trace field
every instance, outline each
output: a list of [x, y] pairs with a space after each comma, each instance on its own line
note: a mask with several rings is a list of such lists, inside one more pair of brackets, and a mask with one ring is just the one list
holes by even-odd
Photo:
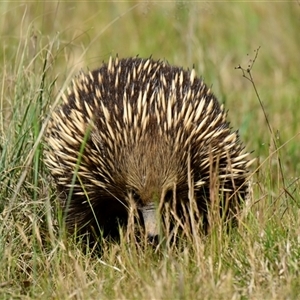
[[[272, 2], [256, 1], [250, 2], [144, 1], [104, 2], [1, 1], [0, 6], [0, 73], [0, 299], [300, 299], [300, 128], [299, 124], [300, 116], [300, 1]], [[121, 57], [135, 56], [165, 59], [171, 64], [194, 69], [201, 76], [228, 110], [228, 118], [232, 127], [238, 129], [247, 149], [257, 158], [252, 168], [250, 198], [245, 206], [237, 227], [227, 232], [216, 226], [206, 235], [193, 236], [182, 241], [180, 247], [173, 246], [157, 252], [145, 244], [128, 243], [125, 238], [120, 243], [104, 242], [103, 255], [96, 255], [69, 236], [65, 235], [60, 225], [61, 213], [55, 204], [57, 196], [48, 171], [43, 162], [43, 135], [52, 107], [58, 103], [61, 94], [80, 70], [92, 70], [115, 54]]]

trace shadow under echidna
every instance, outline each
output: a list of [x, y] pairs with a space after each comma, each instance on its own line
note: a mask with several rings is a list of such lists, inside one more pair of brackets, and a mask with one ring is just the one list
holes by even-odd
[[96, 70], [78, 76], [73, 82], [73, 86], [63, 98], [63, 104], [55, 110], [47, 127], [45, 161], [55, 181], [63, 209], [66, 214], [66, 224], [70, 232], [85, 233], [92, 233], [97, 236], [118, 236], [119, 226], [129, 226], [130, 220], [139, 223], [150, 240], [187, 224], [191, 225], [191, 219], [196, 219], [207, 229], [213, 220], [210, 216], [210, 211], [214, 205], [224, 222], [234, 219], [247, 193], [248, 167], [252, 162], [239, 139], [238, 133], [231, 130], [223, 107], [202, 80], [195, 75], [195, 71], [172, 66], [163, 61], [135, 57], [124, 59], [113, 58]]

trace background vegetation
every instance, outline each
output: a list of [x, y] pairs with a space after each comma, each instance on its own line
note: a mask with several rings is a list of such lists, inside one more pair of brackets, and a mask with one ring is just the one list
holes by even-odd
[[[42, 1], [32, 2], [0, 1], [0, 73], [0, 199], [0, 299], [298, 299], [300, 288], [300, 198], [299, 194], [300, 90], [299, 74], [300, 58], [300, 2], [194, 2], [184, 1], [154, 2], [148, 1], [108, 2], [92, 1], [62, 2]], [[253, 170], [251, 195], [238, 228], [227, 234], [217, 228], [205, 237], [201, 236], [185, 241], [181, 247], [174, 247], [158, 254], [148, 247], [123, 242], [119, 244], [106, 243], [103, 256], [93, 255], [88, 249], [83, 251], [81, 245], [60, 234], [57, 224], [59, 217], [54, 205], [56, 194], [42, 159], [43, 147], [40, 143], [43, 133], [43, 125], [56, 98], [80, 69], [94, 69], [111, 56], [117, 54], [121, 57], [134, 56], [164, 58], [173, 64], [196, 69], [229, 111], [229, 119], [234, 128], [238, 128], [247, 148], [258, 158]], [[243, 77], [240, 69], [234, 69], [239, 65], [247, 69], [260, 45], [260, 50], [250, 73], [263, 103], [272, 129], [271, 133], [251, 82]]]

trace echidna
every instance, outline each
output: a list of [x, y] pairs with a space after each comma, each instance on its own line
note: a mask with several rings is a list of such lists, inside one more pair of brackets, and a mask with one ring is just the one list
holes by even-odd
[[223, 214], [228, 217], [234, 216], [247, 193], [247, 184], [248, 168], [251, 163], [236, 131], [232, 131], [226, 119], [226, 111], [202, 80], [195, 75], [194, 68], [190, 71], [170, 65], [164, 61], [134, 57], [125, 59], [112, 58], [98, 69], [88, 73], [79, 75], [73, 82], [73, 86], [63, 98], [64, 104], [54, 112], [47, 129], [46, 138], [47, 145], [46, 162], [54, 179], [67, 215], [67, 227], [72, 231], [76, 228], [81, 232], [90, 232], [98, 229], [109, 235], [118, 232], [118, 224], [127, 224], [128, 213], [133, 204], [141, 214], [147, 235], [152, 238], [158, 234], [157, 217], [157, 209], [163, 214], [164, 203], [169, 203], [168, 209], [179, 215], [185, 205], [187, 212], [191, 209], [191, 201], [195, 203], [203, 219], [204, 226], [208, 221], [208, 212], [211, 202], [217, 200]]

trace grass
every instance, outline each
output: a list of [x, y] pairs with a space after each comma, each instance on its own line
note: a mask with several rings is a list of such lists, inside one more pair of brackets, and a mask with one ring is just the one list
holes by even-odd
[[[1, 42], [0, 57], [1, 82], [0, 87], [0, 259], [0, 299], [298, 299], [300, 286], [300, 250], [299, 141], [299, 50], [300, 6], [298, 2], [266, 3], [262, 2], [228, 3], [178, 2], [158, 3], [133, 1], [119, 3], [87, 2], [0, 2], [0, 25]], [[180, 247], [163, 248], [156, 253], [151, 247], [128, 242], [125, 236], [121, 243], [104, 242], [103, 256], [97, 256], [70, 237], [65, 236], [59, 226], [60, 214], [55, 205], [56, 193], [43, 162], [43, 147], [40, 142], [43, 134], [43, 127], [55, 102], [72, 77], [82, 68], [94, 69], [117, 52], [121, 58], [138, 54], [143, 57], [165, 58], [172, 64], [195, 68], [229, 110], [228, 117], [234, 128], [240, 128], [240, 134], [248, 149], [258, 158], [253, 170], [251, 194], [238, 226], [227, 233], [216, 228], [206, 236], [198, 235], [182, 241]], [[257, 90], [258, 97], [252, 85], [235, 66], [241, 65], [245, 70], [260, 45], [259, 53], [251, 70], [252, 82]], [[258, 95], [263, 103], [264, 111], [260, 106]], [[272, 130], [268, 128], [267, 119]]]

